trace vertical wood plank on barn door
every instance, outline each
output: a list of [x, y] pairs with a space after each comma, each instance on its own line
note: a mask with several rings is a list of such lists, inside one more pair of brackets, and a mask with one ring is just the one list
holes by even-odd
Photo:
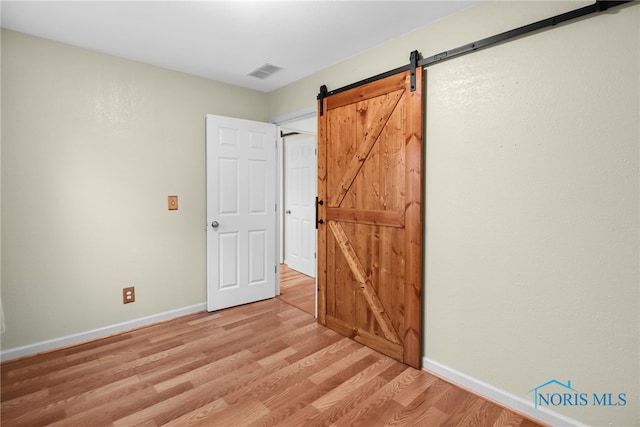
[[410, 92], [410, 72], [399, 73], [325, 98], [323, 107], [324, 115], [318, 117], [318, 196], [324, 203], [319, 206], [319, 218], [323, 220], [318, 229], [318, 316], [319, 322], [353, 339], [415, 367], [420, 367], [422, 343], [422, 202], [423, 126], [422, 69], [416, 69], [416, 91]]

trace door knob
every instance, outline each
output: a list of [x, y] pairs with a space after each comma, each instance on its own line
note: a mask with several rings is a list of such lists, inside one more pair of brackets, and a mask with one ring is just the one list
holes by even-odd
[[213, 221], [211, 224], [212, 228], [217, 229], [219, 227], [219, 223], [217, 221]]
[[285, 213], [286, 214], [290, 215], [291, 214], [291, 210], [286, 210]]

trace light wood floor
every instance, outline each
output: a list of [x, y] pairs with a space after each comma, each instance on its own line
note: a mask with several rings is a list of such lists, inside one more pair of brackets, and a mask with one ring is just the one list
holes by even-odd
[[281, 292], [280, 299], [312, 315], [315, 315], [315, 286], [316, 288], [315, 278], [310, 277], [291, 269], [285, 264], [281, 264], [280, 269], [280, 288]]
[[537, 424], [422, 371], [408, 367], [317, 324], [313, 316], [276, 298], [212, 313], [202, 312], [69, 348], [1, 363], [1, 426], [158, 426], [162, 425], [245, 426], [381, 426], [385, 425], [456, 426], [533, 426]]

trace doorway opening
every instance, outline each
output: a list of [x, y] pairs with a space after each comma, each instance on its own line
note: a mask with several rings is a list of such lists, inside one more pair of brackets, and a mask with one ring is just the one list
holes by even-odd
[[280, 266], [279, 299], [316, 317], [317, 292], [316, 275], [316, 253], [317, 253], [315, 220], [315, 200], [317, 193], [317, 119], [315, 110], [303, 113], [292, 120], [275, 122], [280, 126], [281, 133], [279, 155], [279, 179], [281, 215], [280, 220]]

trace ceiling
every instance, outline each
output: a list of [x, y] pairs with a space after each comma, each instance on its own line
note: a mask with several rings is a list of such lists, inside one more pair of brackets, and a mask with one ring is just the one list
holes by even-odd
[[[265, 92], [271, 91], [398, 37], [429, 24], [470, 6], [473, 1], [328, 1], [60, 1], [3, 1], [0, 10], [2, 27], [92, 50]], [[282, 68], [264, 80], [248, 74], [266, 64]]]

